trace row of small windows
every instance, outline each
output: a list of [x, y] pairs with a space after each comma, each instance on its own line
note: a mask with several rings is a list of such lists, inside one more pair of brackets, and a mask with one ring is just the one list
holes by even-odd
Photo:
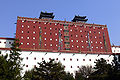
[[[27, 37], [27, 39], [30, 39], [30, 37]], [[23, 36], [20, 38], [23, 39]], [[35, 39], [35, 37], [32, 38]]]
[[[59, 24], [61, 25], [65, 26], [64, 25], [68, 26], [69, 24]], [[104, 27], [98, 27], [98, 29], [104, 29]], [[70, 25], [71, 27], [74, 26], [76, 27], [78, 26], [77, 25]], [[44, 22], [44, 24], [49, 24], [47, 23], [49, 22]], [[58, 25], [58, 23], [54, 23], [54, 25]], [[22, 20], [23, 23], [27, 21], [25, 20], [26, 21]], [[79, 26], [78, 27], [84, 27], [83, 26], [83, 25]], [[37, 23], [37, 21], [35, 22], [34, 20], [33, 23]], [[89, 26], [89, 28], [92, 28], [92, 26]], [[93, 27], [94, 30], [96, 27]], [[51, 25], [53, 23], [49, 23]], [[86, 28], [86, 27], [85, 25], [84, 28]], [[39, 24], [41, 23], [40, 21]], [[28, 20], [28, 22], [29, 22], [29, 21]]]
[[[92, 33], [92, 31], [84, 31], [87, 32]], [[98, 33], [100, 34], [102, 32], [99, 31]], [[44, 27], [44, 29], [47, 29], [47, 27]], [[24, 26], [25, 25], [22, 25], [22, 29]], [[30, 28], [30, 26], [26, 26], [29, 28]], [[48, 28], [51, 30], [52, 30], [52, 28]], [[71, 28], [70, 31], [73, 31]], [[81, 29], [80, 32], [83, 32]], [[35, 28], [35, 26], [32, 27]], [[57, 30], [57, 28], [54, 29]], [[96, 33], [95, 30], [94, 33]], [[39, 28], [41, 28], [40, 26]], [[61, 28], [60, 30], [62, 30]], [[75, 31], [77, 31], [76, 29]]]
[[[72, 61], [74, 59], [71, 58], [68, 60]], [[63, 58], [63, 61], [67, 60], [65, 59], [67, 58]], [[28, 57], [26, 57], [26, 60], [28, 60]], [[34, 60], [36, 60], [36, 57], [34, 57]], [[59, 58], [54, 59], [57, 60], [59, 60]], [[76, 61], [79, 61], [79, 59], [76, 59]], [[44, 60], [44, 58], [41, 59]], [[51, 60], [51, 58], [48, 59]], [[82, 60], [85, 61], [85, 59]], [[91, 59], [88, 60], [91, 61]]]
[[[93, 37], [96, 39], [98, 38], [96, 37], [98, 36], [90, 36], [89, 38], [91, 39]], [[79, 37], [78, 35], [75, 35], [75, 37]], [[89, 36], [85, 36], [87, 39], [88, 37]], [[98, 37], [100, 40], [101, 38], [102, 37]], [[80, 37], [83, 37], [82, 34]], [[72, 34], [71, 37], [73, 36]]]
[[[78, 37], [78, 35], [74, 35], [77, 37]], [[21, 31], [22, 34], [24, 31]], [[35, 34], [35, 31], [32, 33]], [[47, 34], [45, 31], [44, 34]], [[29, 32], [30, 31], [26, 32], [29, 33]], [[49, 34], [52, 35], [52, 33]], [[57, 35], [57, 33], [54, 34]], [[88, 37], [86, 36], [85, 36], [86, 38]], [[93, 37], [91, 36], [90, 36], [91, 38]], [[67, 34], [67, 33], [66, 32], [66, 34]], [[61, 36], [62, 36], [62, 35], [61, 34]], [[72, 35], [71, 36], [72, 38]], [[81, 35], [81, 37], [82, 37], [82, 36]], [[96, 36], [95, 37], [96, 39]]]
[[[34, 65], [34, 68], [36, 68], [36, 65]], [[73, 68], [73, 66], [70, 66], [70, 68]], [[77, 66], [77, 68], [80, 68], [80, 66]], [[25, 66], [28, 67], [28, 65]], [[66, 67], [65, 65], [64, 68]], [[73, 73], [72, 72], [72, 74], [73, 74]]]
[[[27, 28], [30, 28], [30, 26], [27, 26]], [[47, 29], [47, 27], [44, 27], [44, 29]], [[22, 29], [24, 26], [25, 25], [22, 25]], [[33, 26], [34, 29], [36, 26]], [[52, 28], [49, 29], [52, 30]], [[57, 30], [57, 28], [54, 29]], [[40, 26], [39, 28], [41, 28]], [[61, 28], [60, 30], [62, 30]]]
[[[44, 38], [44, 40], [47, 40], [47, 38]], [[53, 39], [51, 38], [50, 39], [51, 42]], [[59, 39], [55, 39], [57, 42], [58, 40]], [[60, 40], [63, 41], [63, 39]]]
[[[78, 68], [80, 68], [80, 66], [75, 66]], [[71, 68], [73, 68], [72, 64], [70, 67]], [[36, 66], [37, 65], [34, 65], [34, 69]], [[82, 60], [85, 61], [85, 59]], [[91, 61], [91, 59], [88, 60]], [[109, 60], [106, 61], [109, 62]], [[28, 67], [28, 65], [25, 66]], [[64, 68], [66, 67], [65, 65]], [[91, 65], [90, 67], [92, 67]]]
[[[24, 31], [21, 31], [21, 33], [24, 33]], [[35, 34], [35, 31], [32, 33]], [[26, 32], [29, 33], [29, 31]]]
[[[64, 61], [67, 59], [65, 58], [61, 59]], [[74, 59], [70, 58], [69, 60], [72, 61]], [[26, 57], [26, 60], [28, 60], [28, 57]], [[34, 57], [34, 60], [36, 60], [36, 57]], [[59, 60], [59, 58], [54, 59], [57, 60]], [[76, 59], [76, 61], [79, 61], [79, 59]], [[91, 61], [93, 60], [89, 59], [87, 60]], [[43, 57], [42, 60], [45, 60]], [[50, 61], [52, 58], [49, 58]], [[83, 61], [86, 61], [84, 58]], [[108, 61], [109, 63], [109, 60], [105, 60]], [[97, 59], [96, 58], [96, 60], [97, 60]]]
[[[92, 31], [84, 31], [87, 32], [92, 33]], [[74, 30], [70, 29], [71, 32]], [[100, 34], [102, 32], [97, 32]], [[83, 32], [81, 29], [80, 32]], [[95, 30], [94, 33], [96, 33]], [[76, 31], [76, 30], [75, 29], [75, 31]]]
[[[44, 40], [47, 40], [47, 38], [44, 38]], [[74, 40], [71, 40], [71, 42], [74, 42]], [[76, 40], [76, 42], [79, 42], [79, 40]], [[93, 43], [93, 41], [90, 41], [90, 43]], [[54, 39], [50, 38], [51, 41]], [[96, 41], [95, 43], [97, 44], [98, 42]], [[102, 42], [100, 42], [98, 43], [102, 44]], [[57, 39], [54, 40], [59, 41]], [[80, 42], [84, 42], [83, 40]], [[89, 42], [87, 41], [85, 42], [87, 43]], [[63, 41], [63, 39], [60, 40]]]
[[120, 50], [114, 50], [114, 52], [120, 52]]
[[[5, 45], [7, 43], [12, 44], [12, 42], [4, 42]], [[2, 43], [1, 40], [0, 43]]]
[[[24, 31], [21, 31], [21, 33], [24, 33]], [[48, 33], [44, 32], [45, 35]], [[35, 31], [32, 33], [35, 34]], [[55, 35], [58, 35], [56, 32]], [[26, 32], [29, 33], [29, 31]], [[52, 33], [49, 34], [52, 35]], [[61, 36], [62, 36], [62, 35], [61, 34]]]
[[[21, 39], [23, 39], [23, 36], [21, 36]], [[30, 37], [27, 37], [27, 39], [30, 39]], [[44, 40], [47, 40], [47, 38], [44, 38]], [[74, 40], [71, 40], [71, 42], [74, 42]], [[76, 40], [76, 42], [79, 42], [79, 40]], [[90, 41], [90, 43], [93, 43], [93, 41]], [[54, 39], [50, 38], [51, 41]], [[94, 43], [98, 43], [97, 41]], [[101, 44], [103, 43], [101, 42], [99, 43]], [[57, 35], [57, 34], [58, 33], [54, 34]], [[32, 38], [35, 39], [35, 37]], [[56, 41], [58, 40], [56, 39], [55, 39]], [[63, 39], [60, 40], [63, 41]], [[88, 41], [85, 42], [88, 43]], [[83, 42], [85, 41], [80, 41]], [[96, 39], [96, 36], [95, 37]]]
[[[44, 34], [46, 35], [48, 33], [45, 32]], [[52, 33], [49, 34], [52, 35]], [[57, 33], [54, 34], [57, 35]]]
[[[23, 45], [23, 42], [21, 42], [21, 45]], [[28, 46], [30, 43], [27, 43]], [[35, 45], [35, 43], [32, 44]]]
[[[27, 26], [27, 28], [30, 28], [30, 26]], [[22, 27], [23, 29], [24, 25], [22, 25]], [[35, 26], [32, 27], [35, 28]]]
[[[103, 47], [95, 47], [96, 49], [100, 48], [103, 49]], [[54, 45], [52, 44], [48, 45], [52, 47]], [[55, 46], [57, 47], [59, 45], [56, 44]], [[47, 46], [47, 44], [43, 44], [46, 46]], [[73, 45], [70, 47], [75, 47]], [[75, 46], [78, 48], [79, 48], [79, 46]], [[80, 46], [83, 48], [84, 48], [84, 46]], [[93, 46], [90, 48], [95, 48]], [[28, 46], [30, 43], [27, 43]], [[23, 45], [22, 41], [21, 44]], [[32, 44], [35, 45], [35, 43]], [[89, 46], [86, 47], [89, 48]]]
[[[34, 68], [36, 68], [36, 65], [34, 65]], [[73, 66], [70, 66], [70, 68], [73, 68]], [[77, 66], [77, 68], [80, 68], [80, 66]], [[29, 67], [27, 64], [26, 67]], [[64, 68], [66, 67], [65, 65]]]
[[[95, 47], [96, 49], [100, 48], [103, 49], [103, 47]], [[70, 47], [75, 47], [79, 48], [79, 46], [73, 46], [73, 45]], [[84, 48], [84, 46], [80, 46], [83, 48]], [[93, 46], [90, 48], [95, 48]], [[89, 48], [89, 46], [86, 47]]]
[[[74, 42], [74, 40], [71, 40], [71, 42]], [[90, 41], [90, 43], [93, 43], [93, 41]], [[85, 42], [83, 40], [80, 42]], [[98, 42], [101, 44], [102, 44], [102, 42]], [[76, 42], [79, 42], [77, 39]], [[86, 41], [87, 44], [89, 41]], [[98, 43], [97, 41], [94, 43]]]

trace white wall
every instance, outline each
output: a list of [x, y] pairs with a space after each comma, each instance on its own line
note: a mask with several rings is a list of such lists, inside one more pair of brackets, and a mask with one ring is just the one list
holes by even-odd
[[[11, 45], [14, 41], [14, 40], [1, 39], [0, 40], [0, 48], [10, 48], [11, 46]], [[11, 44], [10, 43], [8, 42], [11, 42]]]
[[115, 53], [120, 53], [120, 46], [116, 46], [112, 47], [112, 52]]
[[[112, 54], [111, 56], [109, 55], [103, 55], [93, 54], [89, 54], [85, 55], [87, 54], [82, 54], [78, 53], [74, 55], [72, 54], [74, 53], [60, 53], [62, 54], [58, 53], [44, 52], [33, 51], [35, 52], [29, 51], [21, 51], [23, 52], [19, 52], [21, 53], [21, 58], [22, 56], [23, 60], [22, 64], [26, 64], [25, 65], [23, 68], [23, 72], [27, 71], [25, 70], [29, 70], [35, 67], [34, 66], [34, 65], [38, 66], [38, 65], [37, 63], [42, 61], [42, 58], [44, 58], [44, 60], [49, 61], [49, 58], [54, 59], [57, 61], [60, 61], [65, 67], [65, 71], [67, 71], [74, 74], [75, 71], [79, 69], [78, 66], [81, 67], [79, 66], [86, 65], [93, 66], [95, 65], [94, 61], [97, 59], [103, 58], [107, 60], [108, 63], [112, 63], [111, 62], [113, 58]], [[2, 54], [8, 53], [10, 52], [6, 50], [0, 50], [1, 51], [2, 51]], [[36, 59], [36, 60], [34, 59], [35, 57]], [[58, 58], [58, 60], [55, 59]], [[62, 59], [66, 58], [65, 59], [65, 60]], [[91, 60], [91, 61], [89, 60], [90, 58]], [[29, 65], [28, 66], [28, 67], [25, 66]], [[85, 61], [82, 60], [84, 59]], [[28, 56], [28, 60], [27, 58]], [[77, 60], [78, 58], [78, 62]], [[71, 67], [72, 65], [72, 69]], [[70, 60], [71, 59], [73, 60]]]

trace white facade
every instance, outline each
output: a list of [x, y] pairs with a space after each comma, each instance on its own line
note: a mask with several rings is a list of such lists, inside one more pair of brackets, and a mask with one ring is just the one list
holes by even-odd
[[[62, 64], [63, 65], [65, 66], [65, 71], [69, 72], [74, 74], [82, 65], [88, 65], [93, 67], [95, 65], [94, 61], [97, 59], [103, 58], [109, 63], [111, 63], [112, 59], [113, 61], [113, 56], [111, 55], [103, 55], [93, 54], [89, 54], [73, 53], [57, 53], [47, 52], [31, 51], [21, 51], [23, 52], [19, 52], [21, 53], [21, 57], [23, 58], [22, 64], [26, 64], [25, 65], [23, 68], [23, 75], [25, 71], [28, 70], [29, 70], [35, 67], [36, 66], [38, 66], [37, 62], [38, 64], [38, 62], [42, 62], [43, 60], [48, 61], [51, 59], [55, 59], [58, 63], [59, 60]], [[2, 54], [9, 53], [9, 50], [0, 50]]]
[[5, 38], [0, 38], [0, 48], [10, 48], [12, 43], [13, 43], [14, 40]]
[[115, 58], [116, 57], [119, 64], [120, 64], [120, 46], [114, 46], [113, 44], [112, 49], [112, 53], [115, 54]]
[[120, 53], [120, 46], [112, 46], [112, 52], [115, 53]]

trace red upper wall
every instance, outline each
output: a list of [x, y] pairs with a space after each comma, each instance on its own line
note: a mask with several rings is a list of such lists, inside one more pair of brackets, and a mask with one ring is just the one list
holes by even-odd
[[112, 52], [107, 28], [106, 25], [91, 24], [78, 22], [74, 22], [60, 21], [54, 20], [42, 19], [32, 18], [18, 17], [17, 21], [16, 38], [19, 38], [21, 44], [20, 48], [25, 49], [30, 49], [43, 50], [50, 51], [48, 50], [60, 51], [64, 50], [69, 51], [85, 52], [85, 53], [89, 52], [90, 53], [98, 53]]

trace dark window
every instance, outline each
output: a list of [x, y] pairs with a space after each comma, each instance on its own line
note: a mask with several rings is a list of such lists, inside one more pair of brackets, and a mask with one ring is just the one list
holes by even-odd
[[65, 61], [65, 58], [62, 59]]
[[72, 66], [71, 67], [72, 69]]
[[92, 68], [92, 66], [89, 67]]
[[69, 60], [72, 61], [72, 59]]
[[70, 74], [73, 75], [73, 73]]
[[57, 30], [57, 28], [54, 29]]
[[30, 31], [26, 32], [29, 33], [29, 32]]
[[83, 37], [82, 34], [81, 37]]
[[44, 60], [44, 58], [41, 59]]
[[32, 27], [35, 28], [35, 26]]
[[41, 23], [40, 21], [39, 24]]
[[28, 65], [25, 66], [28, 67]]
[[0, 42], [1, 44], [1, 40]]
[[48, 59], [51, 60], [51, 58]]
[[52, 33], [49, 34], [52, 35]]
[[72, 38], [72, 35], [71, 36]]
[[82, 60], [85, 61], [85, 59]]
[[79, 61], [79, 59], [76, 60]]
[[46, 29], [46, 28], [47, 27], [43, 28]]
[[8, 43], [11, 44], [11, 42]]
[[88, 60], [91, 61], [91, 59]]
[[76, 67], [79, 68], [79, 66]]
[[28, 60], [28, 57], [25, 58]]
[[4, 42], [5, 44], [7, 43], [5, 42]]
[[58, 60], [58, 58], [55, 59]]
[[36, 57], [33, 59], [36, 60]]

